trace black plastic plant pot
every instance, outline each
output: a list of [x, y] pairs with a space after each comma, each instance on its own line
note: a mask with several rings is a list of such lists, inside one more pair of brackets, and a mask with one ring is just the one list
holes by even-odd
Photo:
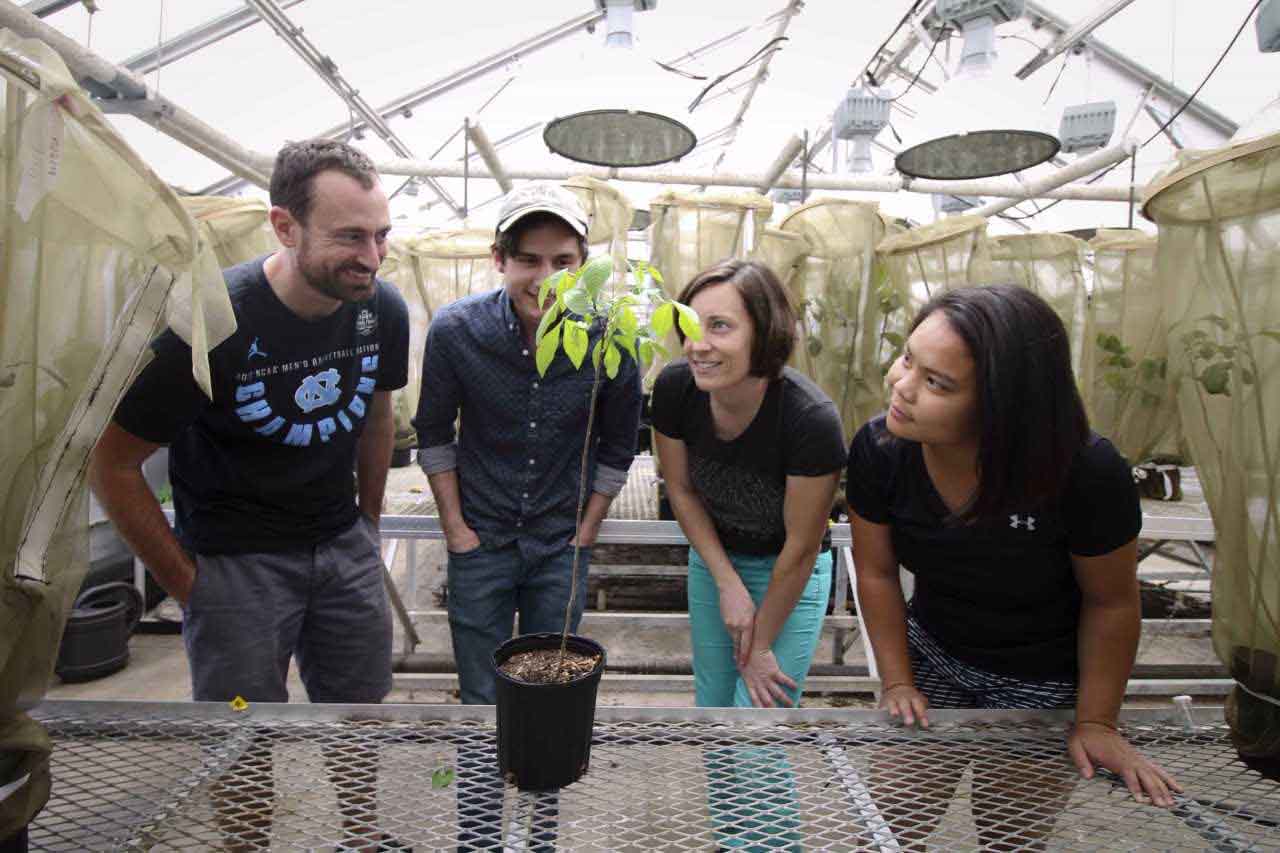
[[560, 633], [541, 633], [518, 636], [501, 645], [492, 655], [496, 671], [497, 751], [499, 769], [503, 777], [515, 783], [519, 789], [537, 791], [561, 788], [578, 780], [588, 769], [598, 686], [605, 666], [605, 648], [592, 640], [573, 635], [567, 637], [567, 650], [587, 655], [599, 655], [599, 663], [588, 673], [566, 683], [533, 684], [515, 680], [498, 668], [515, 653], [541, 649], [559, 649]]

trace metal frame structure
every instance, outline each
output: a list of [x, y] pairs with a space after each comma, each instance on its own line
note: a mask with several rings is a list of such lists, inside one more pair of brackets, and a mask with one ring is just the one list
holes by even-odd
[[[978, 850], [983, 842], [973, 822], [979, 784], [996, 777], [1005, 783], [985, 801], [1008, 822], [1007, 832], [1044, 836], [1049, 849], [1091, 850], [1134, 849], [1269, 850], [1280, 818], [1280, 788], [1245, 767], [1235, 755], [1219, 708], [1172, 705], [1163, 709], [1122, 712], [1121, 725], [1133, 744], [1178, 777], [1185, 790], [1170, 810], [1135, 802], [1119, 779], [1105, 772], [1081, 781], [1066, 756], [1063, 740], [1071, 715], [1056, 711], [932, 711], [929, 731], [900, 729], [881, 711], [696, 708], [596, 708], [590, 768], [582, 780], [556, 792], [521, 792], [503, 783], [494, 766], [495, 710], [488, 706], [253, 704], [238, 711], [220, 703], [46, 702], [32, 712], [53, 738], [53, 799], [30, 827], [33, 850], [210, 849], [225, 844], [270, 842], [272, 850], [328, 849], [342, 841], [344, 819], [353, 815], [419, 850], [452, 848], [463, 816], [503, 849], [643, 850], [700, 849], [741, 841], [786, 842], [805, 849], [901, 850], [915, 831], [943, 850]], [[946, 813], [928, 820], [927, 804]]]
[[[124, 61], [123, 66], [136, 74], [144, 75], [216, 43], [259, 22], [260, 18], [252, 9], [242, 8], [217, 17], [161, 43], [155, 47], [143, 51]], [[304, 2], [304, 0], [281, 0], [280, 9], [287, 9]]]
[[[332, 59], [321, 52], [299, 27], [295, 26], [275, 0], [245, 0], [257, 13], [345, 103], [395, 154], [406, 159], [414, 159], [412, 151], [383, 118], [341, 74]], [[466, 216], [465, 208], [456, 201], [439, 182], [428, 176], [422, 176], [421, 181], [460, 218]]]

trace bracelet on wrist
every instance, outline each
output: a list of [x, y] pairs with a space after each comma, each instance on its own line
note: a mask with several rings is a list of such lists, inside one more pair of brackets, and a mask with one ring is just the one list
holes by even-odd
[[891, 690], [900, 687], [915, 687], [911, 681], [904, 680], [900, 680], [881, 685], [881, 693], [886, 693]]

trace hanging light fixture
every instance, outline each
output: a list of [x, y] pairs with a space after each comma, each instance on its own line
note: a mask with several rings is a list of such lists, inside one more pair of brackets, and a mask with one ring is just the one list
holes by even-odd
[[993, 92], [991, 71], [995, 56], [995, 26], [1021, 17], [1025, 0], [938, 0], [934, 13], [943, 25], [964, 31], [964, 44], [956, 74], [932, 99], [956, 109], [957, 117], [949, 131], [903, 150], [894, 161], [898, 171], [912, 177], [948, 180], [975, 179], [1017, 172], [1050, 160], [1060, 149], [1059, 139], [1038, 127], [1037, 111]]
[[888, 125], [891, 100], [873, 89], [854, 85], [837, 106], [832, 122], [833, 146], [838, 151], [837, 140], [851, 140], [847, 157], [848, 169], [854, 173], [867, 173], [872, 171], [870, 147], [875, 136]]
[[[692, 150], [697, 140], [692, 130], [682, 123], [662, 113], [619, 104], [601, 109], [592, 109], [553, 119], [544, 130], [543, 139], [551, 151], [572, 160], [599, 166], [622, 167], [651, 166], [679, 159]], [[633, 15], [635, 11], [648, 11], [656, 6], [657, 0], [596, 0], [597, 6], [606, 12], [606, 49], [601, 68], [595, 70], [602, 76], [616, 79], [611, 98], [616, 102], [644, 97], [644, 88], [625, 85], [627, 80], [643, 80], [645, 72], [652, 72], [633, 52]]]

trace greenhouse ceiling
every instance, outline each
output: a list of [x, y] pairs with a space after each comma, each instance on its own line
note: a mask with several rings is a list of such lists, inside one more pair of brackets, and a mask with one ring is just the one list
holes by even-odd
[[[1022, 114], [1030, 126], [1056, 131], [1065, 106], [1111, 100], [1117, 107], [1112, 146], [1130, 137], [1142, 147], [1101, 176], [1087, 171], [1076, 185], [1126, 200], [1131, 176], [1138, 188], [1169, 166], [1179, 148], [1217, 147], [1280, 95], [1280, 54], [1261, 54], [1254, 25], [1255, 0], [1028, 0], [1023, 17], [996, 28], [997, 59], [977, 105], [948, 95], [963, 38], [956, 32], [933, 43], [932, 0], [647, 0], [633, 16], [633, 50], [605, 50], [605, 18], [595, 0], [479, 0], [462, 4], [399, 0], [200, 0], [41, 0], [16, 4], [0, 1], [4, 17], [51, 27], [87, 53], [140, 74], [150, 97], [111, 105], [112, 120], [161, 177], [188, 192], [262, 194], [262, 189], [235, 176], [217, 152], [199, 153], [166, 134], [162, 106], [170, 103], [255, 155], [270, 156], [284, 141], [325, 134], [350, 139], [382, 164], [405, 158], [449, 174], [465, 168], [469, 178], [442, 176], [413, 182], [390, 172], [383, 177], [401, 231], [469, 224], [491, 225], [500, 189], [485, 165], [464, 125], [479, 125], [502, 169], [514, 176], [563, 175], [593, 169], [550, 152], [541, 131], [555, 117], [601, 107], [654, 110], [691, 128], [699, 143], [683, 160], [643, 171], [693, 180], [680, 189], [761, 179], [777, 162], [783, 184], [819, 185], [816, 192], [877, 200], [887, 212], [926, 222], [936, 217], [929, 194], [830, 189], [844, 179], [878, 179], [880, 189], [900, 185], [893, 156], [919, 139], [952, 132], [975, 111], [997, 106]], [[871, 150], [871, 172], [855, 175], [829, 145], [832, 113], [852, 84], [870, 72], [894, 105]], [[1069, 201], [1025, 201], [1003, 212], [993, 232], [1127, 225], [1131, 207], [1124, 201]], [[1085, 155], [1066, 154], [1003, 180], [1005, 186], [1034, 186]], [[638, 207], [671, 185], [656, 181], [619, 183]], [[810, 157], [793, 157], [795, 140], [807, 141]], [[1063, 53], [1054, 47], [1082, 30], [1085, 34]]]

